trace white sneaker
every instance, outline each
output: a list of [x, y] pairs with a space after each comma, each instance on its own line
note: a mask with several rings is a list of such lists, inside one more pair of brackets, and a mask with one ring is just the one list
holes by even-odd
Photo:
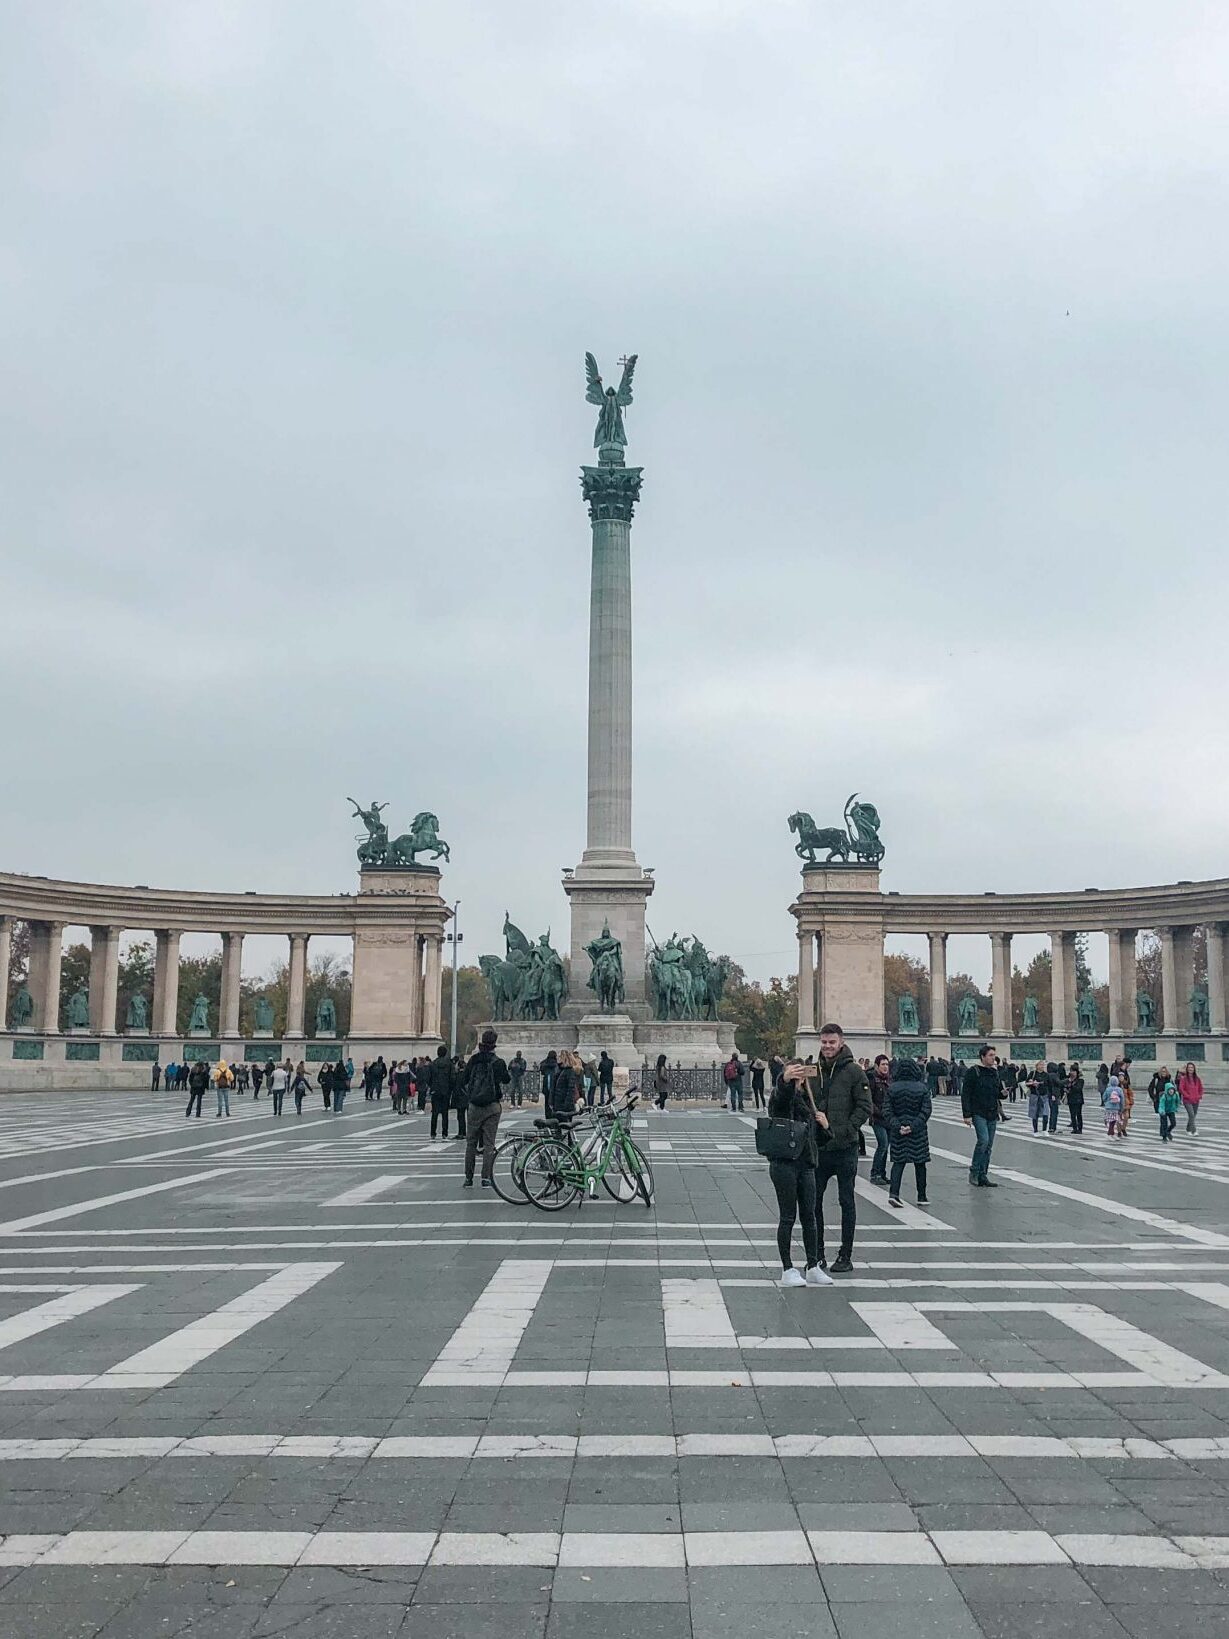
[[783, 1271], [778, 1283], [780, 1288], [796, 1288], [804, 1286], [806, 1282], [803, 1275], [795, 1268], [792, 1267]]
[[816, 1265], [808, 1268], [805, 1275], [805, 1284], [809, 1286], [831, 1286], [836, 1284], [833, 1277]]

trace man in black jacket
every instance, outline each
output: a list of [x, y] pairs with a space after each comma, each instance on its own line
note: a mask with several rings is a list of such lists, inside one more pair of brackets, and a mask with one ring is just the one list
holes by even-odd
[[846, 1045], [840, 1025], [828, 1023], [821, 1028], [818, 1073], [812, 1084], [815, 1104], [820, 1116], [820, 1125], [829, 1129], [830, 1141], [820, 1146], [817, 1173], [817, 1220], [821, 1269], [828, 1267], [824, 1254], [823, 1202], [828, 1180], [836, 1177], [841, 1215], [841, 1249], [831, 1268], [835, 1274], [852, 1270], [852, 1252], [856, 1223], [855, 1182], [857, 1174], [859, 1130], [871, 1115], [872, 1103], [866, 1075]]
[[[210, 1074], [207, 1064], [199, 1060], [192, 1065], [188, 1080], [189, 1095], [184, 1117], [191, 1117], [194, 1112], [197, 1119], [201, 1117], [203, 1096], [210, 1083]], [[195, 1112], [192, 1111], [195, 1102]]]
[[431, 1121], [430, 1138], [436, 1139], [437, 1129], [442, 1117], [442, 1137], [447, 1140], [449, 1133], [449, 1112], [454, 1079], [451, 1059], [447, 1047], [441, 1043], [434, 1061], [424, 1070], [420, 1070], [420, 1081], [424, 1081], [429, 1090], [431, 1109]]
[[491, 1187], [497, 1130], [502, 1109], [502, 1089], [510, 1080], [506, 1064], [495, 1052], [497, 1033], [489, 1028], [483, 1032], [478, 1050], [466, 1067], [464, 1086], [467, 1124], [465, 1158], [465, 1187], [472, 1187], [477, 1149], [481, 1143], [483, 1152], [481, 1181], [483, 1189]]
[[962, 1112], [966, 1126], [974, 1127], [976, 1138], [969, 1176], [970, 1183], [978, 1187], [998, 1187], [987, 1176], [998, 1118], [1001, 1085], [997, 1064], [997, 1054], [992, 1046], [982, 1045], [978, 1052], [978, 1064], [968, 1067], [961, 1088]]
[[604, 1105], [613, 1101], [613, 1082], [615, 1065], [607, 1050], [603, 1049], [598, 1064], [598, 1103]]

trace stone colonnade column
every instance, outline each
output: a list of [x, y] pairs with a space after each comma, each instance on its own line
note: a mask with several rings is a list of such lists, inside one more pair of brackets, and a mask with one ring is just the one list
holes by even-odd
[[60, 1028], [60, 992], [63, 922], [39, 922], [31, 923], [30, 989], [35, 1009], [33, 1021], [36, 1029], [49, 1033], [58, 1033]]
[[8, 989], [8, 979], [12, 945], [13, 918], [6, 916], [0, 916], [0, 1031], [7, 1029]]
[[[1207, 952], [1209, 1015], [1210, 1030], [1215, 1033], [1224, 1033], [1227, 1027], [1226, 1012], [1225, 924], [1215, 923], [1207, 926]], [[4, 965], [0, 963], [0, 976], [6, 971]]]
[[1011, 933], [993, 932], [991, 936], [992, 950], [992, 1033], [1000, 1037], [1009, 1036], [1012, 1032]]
[[179, 930], [155, 930], [155, 964], [153, 1010], [153, 1030], [156, 1035], [169, 1037], [177, 1034], [180, 944], [181, 934]]
[[242, 953], [245, 935], [241, 931], [222, 934], [223, 957], [222, 962], [220, 1019], [220, 1033], [226, 1037], [236, 1038], [239, 1033], [240, 988]]
[[1194, 968], [1193, 927], [1173, 927], [1174, 966], [1177, 989], [1177, 1003], [1171, 1027], [1168, 1015], [1164, 1024], [1167, 1031], [1171, 1028], [1180, 1034], [1190, 1028], [1189, 1004], [1194, 982]]
[[90, 926], [91, 952], [89, 986], [89, 1021], [91, 1031], [97, 1034], [115, 1034], [118, 990], [118, 969], [121, 928], [112, 926]]
[[800, 930], [798, 934], [799, 953], [798, 976], [798, 1028], [800, 1032], [812, 1032], [816, 1029], [815, 1008], [815, 989], [814, 934], [809, 931]]
[[290, 939], [287, 1010], [285, 1036], [297, 1039], [304, 1037], [304, 1017], [306, 985], [308, 934], [291, 934]]
[[1108, 933], [1109, 977], [1109, 1033], [1113, 1036], [1126, 1036], [1134, 1031], [1136, 1020], [1134, 1004], [1136, 985], [1136, 930], [1112, 929]]
[[947, 947], [948, 935], [944, 933], [930, 933], [928, 937], [929, 947], [930, 991], [930, 1034], [950, 1035], [948, 1014], [947, 965]]
[[1076, 955], [1075, 934], [1068, 932], [1054, 932], [1050, 934], [1052, 952], [1052, 1036], [1059, 1037], [1070, 1034], [1073, 1030], [1075, 1005], [1075, 959]]
[[433, 935], [425, 938], [425, 966], [423, 982], [423, 1018], [421, 1035], [432, 1037], [440, 1035], [440, 1022], [442, 983], [442, 938]]

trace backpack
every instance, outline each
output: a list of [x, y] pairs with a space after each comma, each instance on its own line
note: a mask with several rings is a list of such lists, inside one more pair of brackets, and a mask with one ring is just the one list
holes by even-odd
[[499, 1097], [499, 1090], [495, 1079], [494, 1056], [480, 1059], [478, 1072], [468, 1089], [468, 1101], [470, 1105], [483, 1106], [494, 1103]]
[[732, 1083], [737, 1079], [740, 1072], [733, 1061], [729, 1061], [724, 1065], [723, 1075], [726, 1083]]

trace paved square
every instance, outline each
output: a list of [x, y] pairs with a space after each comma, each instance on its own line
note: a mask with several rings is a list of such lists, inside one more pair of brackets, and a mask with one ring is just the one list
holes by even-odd
[[1101, 1136], [1035, 1138], [1019, 1118], [997, 1136], [998, 1191], [968, 1188], [969, 1135], [946, 1100], [933, 1118], [930, 1203], [897, 1211], [861, 1177], [855, 1270], [831, 1288], [778, 1291], [773, 1194], [747, 1116], [707, 1108], [635, 1117], [658, 1178], [654, 1211], [602, 1200], [553, 1216], [462, 1188], [458, 1142], [430, 1142], [424, 1116], [394, 1117], [385, 1101], [274, 1119], [268, 1101], [233, 1097], [234, 1118], [185, 1121], [175, 1095], [11, 1095], [0, 1102], [0, 1579], [6, 1635], [155, 1635], [681, 1635], [1082, 1635], [1229, 1630], [1229, 1114], [1205, 1102], [1198, 1135], [1161, 1150], [1144, 1104], [1124, 1145]]

